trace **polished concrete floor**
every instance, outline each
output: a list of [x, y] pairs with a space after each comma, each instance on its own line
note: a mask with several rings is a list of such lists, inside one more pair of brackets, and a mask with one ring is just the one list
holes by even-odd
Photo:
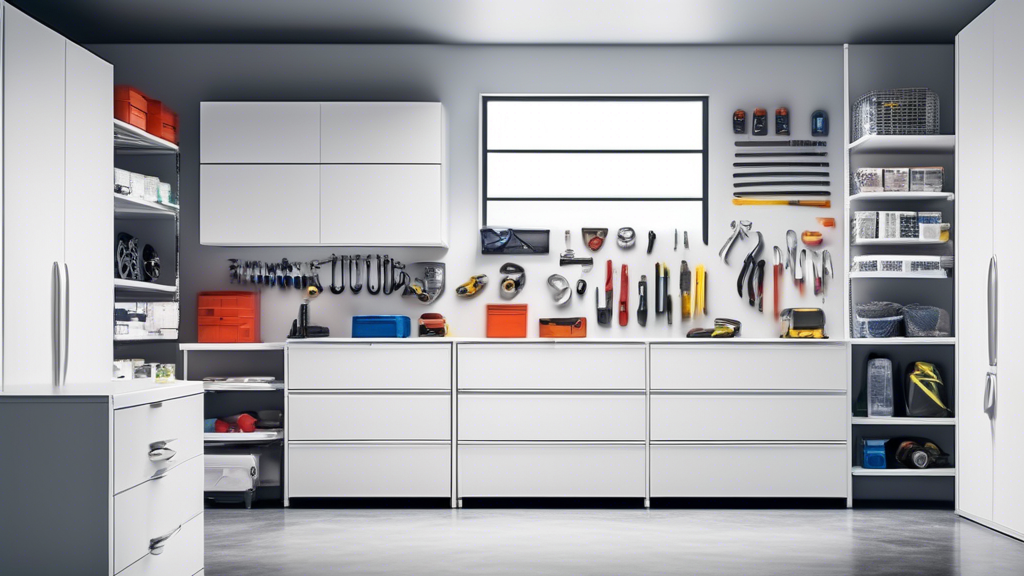
[[233, 576], [350, 574], [371, 575], [564, 575], [673, 574], [708, 575], [870, 575], [931, 576], [962, 575], [995, 576], [1024, 574], [1024, 544], [955, 516], [952, 512], [929, 510], [792, 510], [488, 509], [256, 509], [252, 510], [220, 508], [206, 510], [206, 576]]

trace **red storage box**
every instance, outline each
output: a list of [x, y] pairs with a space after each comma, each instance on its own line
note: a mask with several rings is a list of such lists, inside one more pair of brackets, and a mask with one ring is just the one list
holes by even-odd
[[487, 304], [487, 325], [486, 334], [488, 338], [525, 338], [527, 334], [527, 304]]
[[144, 94], [136, 88], [125, 85], [116, 85], [114, 91], [114, 118], [120, 120], [143, 130], [147, 129], [148, 102]]
[[164, 105], [158, 100], [149, 99], [147, 102], [148, 106], [147, 115], [147, 123], [146, 130], [151, 134], [177, 144], [178, 140], [178, 115]]
[[197, 309], [198, 343], [260, 343], [260, 301], [258, 292], [230, 291], [219, 291], [217, 292], [202, 292], [198, 294]]

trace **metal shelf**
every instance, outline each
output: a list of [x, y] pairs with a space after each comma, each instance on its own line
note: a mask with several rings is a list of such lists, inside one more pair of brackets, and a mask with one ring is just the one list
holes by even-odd
[[114, 281], [115, 297], [128, 297], [132, 298], [143, 297], [164, 296], [164, 297], [176, 295], [177, 287], [147, 282], [114, 278], [113, 283]]
[[284, 342], [268, 342], [266, 343], [182, 343], [179, 348], [183, 351], [246, 351], [269, 350], [282, 350], [286, 347]]
[[227, 444], [248, 444], [273, 442], [278, 440], [282, 440], [284, 436], [283, 429], [269, 429], [267, 430], [259, 430], [252, 432], [204, 433], [204, 442], [208, 443]]
[[178, 211], [176, 207], [118, 194], [114, 193], [114, 210], [115, 218], [150, 219], [163, 219], [168, 218], [172, 219], [178, 216]]
[[915, 238], [913, 239], [855, 239], [850, 243], [854, 246], [895, 246], [918, 245], [940, 245], [948, 243], [948, 240], [931, 240]]
[[855, 425], [877, 425], [908, 426], [955, 426], [957, 422], [955, 418], [925, 418], [903, 417], [853, 417], [851, 422]]
[[258, 391], [279, 391], [284, 389], [284, 382], [256, 383], [240, 383], [218, 382], [204, 382], [204, 390], [214, 392]]
[[113, 339], [114, 343], [133, 343], [156, 342], [177, 341], [178, 337], [177, 336], [171, 337], [153, 336], [149, 335], [143, 336], [123, 336], [115, 335]]
[[866, 469], [856, 465], [852, 469], [852, 476], [896, 477], [955, 477], [956, 471], [954, 467], [944, 468], [914, 469], [897, 468], [889, 469]]
[[951, 278], [948, 275], [924, 276], [919, 276], [890, 272], [849, 272], [849, 278], [854, 279], [893, 279], [916, 280], [947, 280]]
[[955, 337], [894, 337], [892, 338], [851, 338], [849, 341], [854, 345], [955, 345], [956, 341]]
[[866, 135], [847, 146], [850, 153], [878, 154], [889, 153], [905, 153], [934, 154], [953, 153], [955, 149], [956, 136], [952, 135]]
[[178, 146], [168, 141], [153, 135], [141, 129], [120, 120], [114, 118], [113, 123], [115, 150], [126, 153], [145, 154], [176, 154], [180, 151]]
[[897, 201], [914, 200], [919, 201], [936, 200], [953, 201], [955, 198], [955, 194], [951, 192], [917, 192], [911, 191], [907, 192], [864, 192], [850, 195], [850, 202], [863, 201]]

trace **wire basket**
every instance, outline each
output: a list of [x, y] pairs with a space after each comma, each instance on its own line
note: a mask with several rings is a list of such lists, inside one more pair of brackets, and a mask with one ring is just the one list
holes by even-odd
[[883, 135], [926, 135], [939, 134], [939, 99], [936, 93], [926, 88], [904, 88], [902, 89], [872, 91], [862, 96], [854, 103], [851, 123], [853, 142], [868, 134]]

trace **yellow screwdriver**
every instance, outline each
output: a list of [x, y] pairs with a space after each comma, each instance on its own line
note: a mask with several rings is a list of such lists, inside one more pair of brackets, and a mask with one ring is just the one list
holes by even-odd
[[741, 206], [758, 206], [777, 205], [800, 206], [809, 207], [830, 208], [832, 203], [828, 200], [780, 200], [758, 199], [734, 198], [732, 201], [734, 205]]

